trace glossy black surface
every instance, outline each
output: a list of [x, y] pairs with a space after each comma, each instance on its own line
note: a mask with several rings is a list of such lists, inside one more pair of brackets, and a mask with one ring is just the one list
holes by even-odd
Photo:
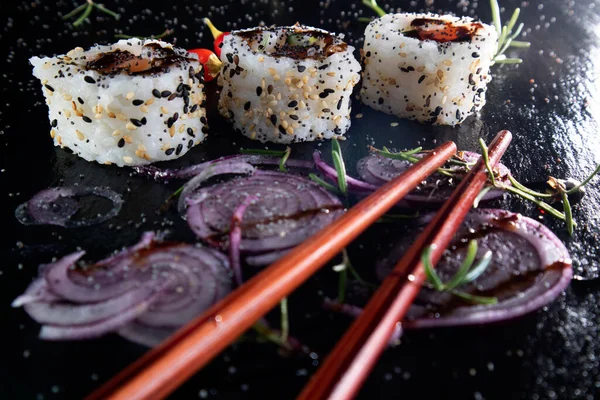
[[[88, 250], [87, 259], [97, 259], [118, 248], [135, 243], [143, 230], [170, 229], [172, 239], [192, 241], [193, 236], [175, 213], [156, 214], [158, 207], [179, 185], [164, 186], [133, 175], [129, 170], [89, 163], [51, 145], [46, 106], [27, 60], [34, 55], [64, 53], [74, 47], [114, 41], [114, 33], [146, 35], [174, 27], [176, 33], [167, 39], [187, 48], [210, 47], [212, 41], [200, 18], [208, 16], [222, 29], [249, 27], [263, 23], [291, 24], [297, 21], [345, 34], [351, 45], [360, 47], [364, 24], [357, 22], [357, 15], [374, 15], [357, 1], [176, 1], [107, 1], [105, 6], [119, 11], [123, 17], [118, 22], [96, 12], [81, 30], [74, 29], [58, 17], [76, 6], [71, 2], [35, 1], [2, 3], [0, 47], [5, 58], [0, 77], [0, 174], [3, 238], [0, 250], [0, 308], [3, 348], [0, 364], [0, 398], [80, 398], [141, 355], [145, 349], [114, 336], [85, 342], [45, 343], [36, 338], [39, 327], [21, 310], [10, 309], [10, 303], [37, 273], [37, 265], [80, 247]], [[526, 62], [519, 66], [495, 66], [484, 110], [457, 128], [426, 126], [378, 113], [354, 101], [352, 126], [342, 147], [350, 171], [369, 144], [400, 148], [432, 145], [454, 139], [462, 149], [476, 150], [479, 136], [489, 141], [498, 129], [511, 129], [515, 138], [503, 161], [523, 183], [544, 180], [549, 176], [583, 178], [599, 161], [600, 77], [600, 1], [551, 0], [543, 3], [504, 1], [504, 19], [519, 4], [530, 49], [519, 52]], [[577, 279], [562, 297], [545, 309], [517, 321], [489, 327], [406, 333], [400, 346], [386, 352], [361, 393], [361, 398], [430, 398], [475, 399], [507, 398], [542, 399], [593, 398], [600, 390], [600, 305], [598, 224], [600, 197], [596, 180], [574, 212], [579, 225], [571, 238], [562, 224], [542, 218], [567, 245], [572, 254]], [[320, 305], [324, 295], [336, 296], [336, 274], [327, 267], [290, 297], [292, 334], [311, 349], [310, 355], [281, 357], [273, 345], [244, 342], [232, 347], [175, 393], [172, 398], [293, 398], [349, 324], [348, 318], [323, 311]], [[117, 218], [95, 227], [68, 230], [60, 228], [19, 225], [13, 214], [16, 206], [50, 185], [107, 185], [124, 195], [125, 205]], [[240, 147], [265, 147], [236, 135], [215, 112], [215, 83], [209, 84], [209, 140], [169, 166], [178, 166], [237, 152]], [[350, 248], [353, 264], [372, 281], [374, 259], [386, 252], [399, 226], [375, 225]], [[487, 1], [395, 1], [405, 11], [429, 10], [480, 16], [485, 22], [492, 19]], [[328, 153], [330, 145], [326, 142], [293, 145], [294, 156], [307, 159], [315, 147]], [[538, 218], [540, 212], [520, 201], [506, 198], [499, 205]]]

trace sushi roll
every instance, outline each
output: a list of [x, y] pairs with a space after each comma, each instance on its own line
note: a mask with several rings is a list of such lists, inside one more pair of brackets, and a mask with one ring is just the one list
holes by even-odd
[[108, 46], [96, 46], [87, 51], [78, 47], [63, 55], [42, 58], [36, 57], [30, 58], [34, 76], [40, 80], [48, 107], [51, 127], [50, 134], [56, 146], [69, 149], [86, 160], [106, 164], [137, 166], [180, 157], [204, 139], [206, 124], [202, 66], [195, 55], [158, 40], [127, 39]]
[[340, 38], [326, 31], [298, 24], [287, 27], [257, 28], [232, 32], [224, 38], [221, 53], [222, 68], [218, 83], [222, 86], [219, 103], [219, 112], [233, 123], [234, 128], [249, 138], [265, 142], [289, 143], [325, 139], [343, 135], [350, 128], [350, 98], [353, 88], [359, 81], [360, 65], [353, 55], [353, 49]]
[[486, 84], [491, 80], [490, 68], [497, 45], [497, 33], [493, 27], [467, 18], [459, 18], [445, 15], [400, 13], [386, 15], [371, 22], [366, 28], [364, 47], [361, 52], [364, 65], [361, 100], [373, 109], [426, 123], [440, 125], [457, 125], [464, 121], [468, 116], [477, 112], [485, 105]]

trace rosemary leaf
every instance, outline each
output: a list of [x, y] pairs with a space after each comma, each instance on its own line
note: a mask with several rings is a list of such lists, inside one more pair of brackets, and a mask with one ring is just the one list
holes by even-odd
[[492, 14], [493, 23], [497, 32], [498, 36], [500, 36], [502, 32], [502, 27], [501, 23], [500, 10], [497, 0], [490, 0], [490, 3]]
[[479, 142], [482, 150], [482, 156], [490, 179], [493, 186], [496, 186], [496, 183], [494, 173], [491, 165], [490, 164], [489, 156], [488, 153], [488, 149], [483, 139], [479, 138]]
[[285, 296], [280, 302], [281, 325], [281, 333], [280, 337], [281, 341], [287, 343], [289, 335], [289, 323], [288, 304], [288, 300]]
[[572, 211], [568, 195], [565, 191], [561, 191], [561, 196], [565, 215], [565, 219], [569, 235], [573, 235], [574, 221], [572, 215]]
[[476, 240], [470, 240], [468, 244], [466, 256], [461, 265], [450, 281], [444, 284], [446, 289], [449, 290], [453, 289], [461, 285], [465, 282], [465, 278], [469, 272], [475, 260], [477, 253], [478, 246]]
[[376, 0], [362, 0], [362, 4], [370, 8], [377, 13], [379, 17], [386, 15], [386, 12], [378, 5]]
[[240, 149], [240, 154], [255, 155], [268, 155], [282, 157], [285, 155], [286, 151], [271, 150], [265, 149], [245, 149], [244, 148]]
[[73, 26], [76, 27], [80, 26], [83, 22], [84, 23], [91, 13], [93, 8], [91, 4], [88, 4], [85, 9], [85, 10], [78, 19], [74, 22], [73, 21]]
[[101, 4], [96, 3], [92, 2], [92, 5], [95, 7], [99, 10], [113, 17], [117, 20], [119, 20], [121, 15], [108, 9]]
[[347, 189], [346, 171], [339, 143], [337, 139], [332, 139], [332, 155], [333, 161], [337, 174], [338, 185], [340, 190], [342, 194], [347, 195], [348, 187]]
[[530, 42], [520, 41], [512, 40], [514, 41], [511, 41], [510, 47], [521, 48], [528, 48], [532, 45], [531, 44]]
[[328, 190], [334, 193], [339, 193], [339, 189], [333, 185], [323, 180], [313, 173], [311, 173], [308, 175], [310, 179], [323, 187]]
[[491, 263], [492, 257], [492, 251], [487, 251], [482, 258], [469, 272], [464, 278], [462, 284], [470, 283], [477, 279], [488, 268]]
[[434, 286], [434, 289], [439, 291], [444, 290], [445, 287], [436, 271], [434, 269], [431, 260], [431, 256], [432, 246], [428, 246], [423, 252], [421, 257], [421, 261], [423, 265], [425, 273], [429, 282]]
[[64, 20], [67, 20], [73, 17], [82, 11], [84, 11], [82, 10], [90, 5], [87, 3], [83, 3], [67, 14], [62, 16], [63, 21]]
[[495, 297], [478, 296], [455, 290], [450, 291], [456, 296], [475, 304], [486, 305], [492, 305], [498, 303], [498, 299]]
[[291, 153], [291, 148], [288, 146], [285, 151], [283, 156], [282, 156], [280, 161], [279, 164], [279, 170], [282, 172], [287, 172], [285, 165]]

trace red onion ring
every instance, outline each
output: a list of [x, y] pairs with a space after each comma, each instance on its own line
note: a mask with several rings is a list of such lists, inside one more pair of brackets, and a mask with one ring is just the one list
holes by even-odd
[[[327, 164], [322, 160], [319, 152], [316, 150], [313, 154], [313, 159], [317, 168], [329, 179], [334, 182], [337, 182], [338, 175], [336, 170], [332, 167]], [[347, 176], [346, 179], [349, 189], [359, 192], [365, 192], [369, 193], [377, 190], [378, 186], [372, 184], [368, 182], [361, 181], [357, 179]]]
[[248, 196], [234, 211], [232, 219], [231, 228], [229, 238], [230, 243], [229, 246], [229, 254], [232, 268], [234, 272], [235, 279], [238, 286], [243, 283], [240, 261], [240, 244], [242, 236], [241, 224], [243, 219], [244, 214], [249, 205], [258, 200], [257, 196]]
[[[422, 289], [403, 323], [405, 329], [484, 324], [513, 319], [539, 309], [554, 300], [568, 285], [572, 277], [571, 260], [565, 246], [547, 227], [532, 219], [503, 210], [479, 209], [470, 212], [451, 245], [449, 254], [442, 259], [435, 270], [444, 282], [450, 279], [464, 258], [466, 242], [470, 239], [477, 239], [479, 247], [479, 256], [489, 249], [493, 251], [492, 263], [481, 276], [471, 283], [457, 288], [461, 291], [475, 295], [494, 296], [498, 298], [498, 303], [491, 305], [478, 305], [458, 302], [456, 297], [448, 292], [440, 292], [427, 288]], [[392, 251], [391, 256], [378, 265], [377, 274], [383, 278], [410, 243], [404, 242]]]
[[[357, 161], [357, 171], [361, 179], [370, 184], [375, 186], [376, 188], [390, 181], [413, 165], [414, 164], [408, 161], [391, 159], [375, 154], [371, 154]], [[421, 206], [425, 203], [433, 205], [438, 205], [443, 203], [449, 196], [454, 188], [455, 184], [446, 176], [440, 173], [436, 173], [426, 179], [425, 187], [419, 187], [406, 196], [402, 201], [408, 204], [402, 204], [410, 207]], [[506, 185], [511, 185], [508, 176], [510, 172], [506, 166], [499, 164], [498, 166], [499, 180]], [[477, 162], [481, 158], [479, 154], [473, 152], [463, 151], [461, 158], [465, 161], [471, 163]], [[482, 200], [486, 201], [500, 197], [504, 191], [497, 189], [492, 189], [483, 196]], [[454, 164], [449, 164], [445, 167], [459, 172], [464, 167]], [[414, 155], [416, 158], [421, 157], [426, 153], [419, 153]], [[428, 186], [433, 185], [433, 190], [428, 190]]]
[[[15, 212], [15, 216], [23, 225], [40, 225], [44, 224], [61, 226], [69, 228], [78, 227], [83, 227], [101, 223], [115, 216], [119, 213], [123, 203], [122, 197], [110, 188], [76, 186], [78, 187], [59, 187], [51, 188], [41, 191], [35, 195], [28, 201], [18, 206]], [[109, 212], [88, 219], [74, 220], [71, 219], [81, 207], [74, 198], [77, 197], [89, 196], [91, 195], [105, 198], [113, 202], [113, 207]]]
[[159, 242], [153, 233], [145, 233], [139, 243], [108, 258], [88, 266], [75, 268], [74, 264], [84, 255], [83, 251], [71, 254], [40, 269], [42, 277], [33, 281], [24, 294], [13, 301], [13, 307], [23, 306], [33, 319], [43, 324], [39, 337], [49, 340], [62, 340], [91, 338], [115, 331], [134, 321], [145, 326], [174, 329], [186, 323], [227, 294], [231, 288], [229, 263], [225, 256], [213, 249], [185, 244]]
[[[260, 255], [284, 251], [300, 243], [342, 214], [340, 201], [317, 184], [294, 174], [257, 170], [252, 175], [245, 177], [240, 177], [212, 186], [200, 188], [198, 184], [207, 179], [202, 173], [189, 183], [189, 190], [184, 190], [179, 204], [187, 204], [186, 216], [189, 226], [199, 238], [224, 250], [228, 248], [227, 238], [235, 209], [249, 196], [255, 196], [258, 200], [254, 204], [250, 204], [245, 212], [239, 249], [243, 254]], [[232, 170], [240, 172], [251, 171], [242, 164], [231, 164], [226, 169], [230, 174]], [[274, 261], [272, 257], [267, 257], [270, 261]], [[216, 164], [214, 170], [221, 165]]]
[[[256, 165], [279, 165], [281, 157], [262, 155], [250, 155], [240, 154], [223, 157], [187, 167], [179, 169], [160, 169], [153, 166], [142, 166], [134, 167], [134, 170], [139, 174], [159, 181], [166, 182], [172, 179], [189, 179], [205, 171], [209, 166], [220, 163], [224, 161], [246, 163]], [[303, 169], [312, 169], [314, 164], [309, 161], [289, 159], [285, 162], [287, 167]]]

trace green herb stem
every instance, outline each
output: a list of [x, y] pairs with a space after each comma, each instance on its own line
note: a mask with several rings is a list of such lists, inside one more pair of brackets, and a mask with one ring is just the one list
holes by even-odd
[[381, 17], [387, 14], [382, 8], [378, 5], [376, 0], [362, 0], [362, 4], [368, 7], [377, 13], [378, 16]]
[[347, 280], [347, 268], [343, 267], [339, 272], [338, 291], [338, 295], [337, 300], [339, 304], [344, 303], [345, 299]]
[[581, 183], [566, 191], [567, 194], [571, 194], [576, 192], [591, 181], [592, 177], [593, 179], [600, 171], [600, 164], [598, 164], [595, 170]]
[[291, 153], [291, 149], [290, 147], [286, 147], [286, 149], [279, 163], [279, 170], [282, 172], [287, 172], [285, 165]]
[[253, 155], [266, 155], [282, 157], [285, 155], [286, 151], [273, 150], [265, 149], [245, 149], [244, 148], [240, 149], [240, 154]]
[[121, 19], [120, 18], [120, 14], [108, 9], [102, 4], [92, 3], [97, 9], [111, 16], [117, 20]]
[[289, 321], [288, 304], [288, 300], [286, 296], [280, 302], [281, 324], [281, 332], [280, 337], [281, 341], [287, 343], [289, 335]]
[[80, 26], [89, 16], [91, 14], [93, 7], [91, 3], [89, 4], [88, 4], [84, 11], [78, 19], [74, 22], [73, 21], [73, 26], [76, 27]]
[[568, 196], [568, 195], [565, 191], [561, 191], [561, 195], [564, 211], [567, 228], [569, 235], [572, 235], [573, 233], [574, 226], [574, 222], [572, 214], [572, 210]]
[[67, 14], [63, 16], [62, 17], [63, 20], [67, 20], [73, 17], [81, 12], [85, 8], [91, 6], [87, 3], [83, 3]]
[[541, 198], [550, 198], [554, 197], [554, 194], [546, 193], [541, 193], [530, 189], [523, 185], [519, 182], [511, 175], [509, 174], [508, 176], [509, 180], [514, 187], [524, 192], [536, 197]]
[[334, 165], [337, 175], [338, 186], [342, 194], [346, 196], [348, 192], [348, 189], [346, 177], [346, 170], [341, 150], [339, 143], [337, 139], [332, 139], [332, 157]]
[[328, 190], [334, 193], [339, 193], [339, 189], [333, 185], [325, 181], [313, 173], [311, 173], [308, 175], [310, 179], [323, 187]]
[[482, 155], [484, 162], [486, 168], [488, 172], [489, 178], [493, 186], [496, 186], [495, 174], [494, 174], [489, 158], [488, 149], [483, 139], [479, 138], [479, 143], [481, 147], [482, 151]]

